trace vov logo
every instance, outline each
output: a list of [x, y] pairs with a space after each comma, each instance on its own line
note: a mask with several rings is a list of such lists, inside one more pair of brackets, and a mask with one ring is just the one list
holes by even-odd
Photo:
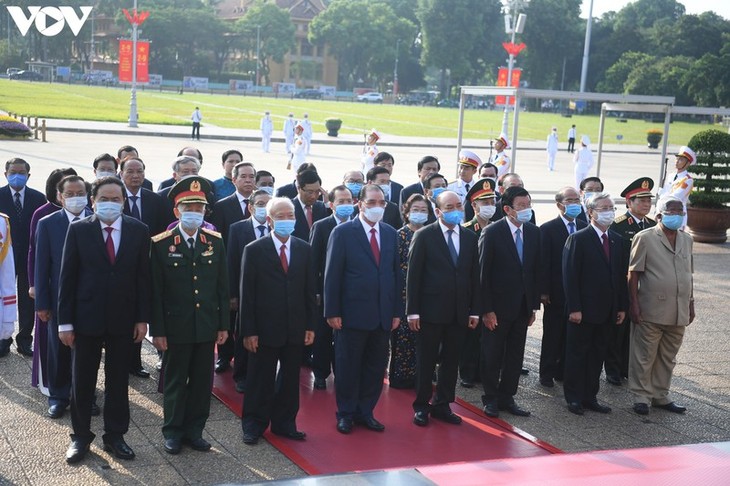
[[81, 17], [78, 17], [73, 7], [69, 6], [61, 6], [57, 7], [49, 6], [44, 7], [36, 6], [28, 6], [28, 17], [20, 6], [7, 6], [6, 8], [13, 19], [22, 36], [25, 36], [33, 23], [40, 34], [49, 37], [58, 35], [67, 23], [75, 37], [77, 36], [90, 14], [93, 8], [92, 6], [80, 6]]

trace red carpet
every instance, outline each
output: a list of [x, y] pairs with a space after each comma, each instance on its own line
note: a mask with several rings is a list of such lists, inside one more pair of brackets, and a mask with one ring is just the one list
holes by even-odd
[[[414, 397], [414, 391], [390, 389], [386, 384], [375, 412], [376, 418], [386, 426], [386, 431], [380, 434], [356, 425], [349, 437], [336, 432], [336, 406], [332, 378], [328, 382], [328, 391], [313, 390], [311, 371], [303, 369], [301, 375], [300, 409], [297, 421], [298, 429], [307, 433], [307, 440], [302, 442], [282, 439], [267, 432], [265, 438], [309, 474], [325, 474], [477, 461], [496, 459], [543, 456], [561, 451], [512, 427], [504, 421], [487, 419], [481, 411], [461, 401], [452, 405], [452, 410], [465, 420], [459, 427], [433, 420], [424, 429], [411, 423], [413, 414], [411, 404]], [[213, 394], [240, 417], [242, 409], [242, 395], [236, 392], [230, 372], [215, 376]]]

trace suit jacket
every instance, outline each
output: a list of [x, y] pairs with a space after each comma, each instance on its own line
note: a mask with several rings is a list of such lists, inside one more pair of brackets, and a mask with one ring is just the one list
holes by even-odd
[[164, 180], [159, 184], [158, 189], [157, 191], [160, 192], [166, 188], [171, 187], [176, 183], [174, 182], [176, 182], [174, 178], [171, 178]]
[[342, 317], [343, 328], [363, 330], [374, 330], [378, 328], [390, 331], [393, 318], [400, 318], [403, 314], [402, 290], [404, 284], [401, 273], [395, 229], [385, 224], [379, 223], [380, 239], [380, 265], [377, 264], [361, 222], [359, 218], [337, 226], [331, 233], [328, 244], [325, 270], [324, 289], [325, 317]]
[[281, 186], [276, 189], [276, 197], [285, 197], [291, 199], [297, 198], [298, 193], [295, 182], [293, 182], [288, 184]]
[[243, 253], [245, 246], [257, 239], [255, 226], [260, 224], [251, 217], [245, 220], [234, 223], [230, 226], [229, 230], [228, 241], [226, 245], [227, 257], [229, 272], [229, 290], [231, 298], [239, 298], [240, 274]]
[[287, 273], [283, 270], [279, 255], [272, 240], [273, 236], [268, 236], [251, 243], [245, 247], [242, 258], [240, 307], [239, 312], [242, 337], [258, 336], [259, 344], [275, 347], [304, 344], [305, 331], [313, 330], [316, 317], [315, 281], [311, 258], [311, 249], [307, 243], [295, 237], [290, 237], [287, 243], [290, 253]]
[[152, 283], [152, 319], [150, 323], [150, 335], [158, 337], [166, 337], [169, 343], [184, 344], [210, 342], [215, 341], [218, 331], [228, 330], [230, 326], [227, 261], [223, 242], [218, 232], [202, 229], [197, 232], [194, 249], [190, 250], [186, 242], [188, 235], [182, 233], [179, 226], [156, 236], [152, 239], [151, 253]]
[[150, 322], [150, 304], [151, 286], [149, 257], [150, 251], [150, 238], [148, 228], [141, 221], [122, 215], [121, 238], [114, 265], [110, 263], [106, 251], [104, 238], [98, 217], [92, 215], [69, 226], [63, 250], [59, 284], [58, 325], [73, 324], [75, 332], [90, 336], [114, 335], [131, 337], [134, 323]]
[[469, 315], [480, 315], [480, 290], [477, 241], [478, 237], [474, 232], [459, 228], [459, 250], [456, 266], [454, 264], [440, 225], [437, 221], [414, 233], [409, 250], [407, 281], [407, 315], [418, 314], [421, 320], [429, 323], [467, 325]]
[[[552, 305], [563, 308], [565, 304], [565, 296], [563, 284], [562, 263], [563, 250], [569, 234], [562, 218], [558, 216], [540, 226], [541, 242], [541, 263], [540, 294], [549, 296]], [[587, 224], [581, 220], [575, 219], [576, 231], [586, 228]]]
[[[164, 201], [167, 207], [166, 226], [177, 220], [173, 212], [174, 206], [174, 202], [169, 198], [169, 194], [174, 184], [174, 183], [168, 186], [159, 188], [156, 194], [158, 194]], [[216, 201], [213, 191], [212, 190], [206, 194], [207, 205], [206, 218], [207, 220], [211, 211], [212, 211]], [[212, 188], [212, 183], [208, 181], [211, 185]]]
[[[159, 195], [149, 190], [142, 188], [138, 194], [141, 199], [141, 221], [146, 224], [151, 235], [156, 235], [164, 231], [169, 223], [168, 218], [167, 206], [165, 200]], [[127, 198], [123, 208], [123, 213], [131, 217], [131, 199]]]
[[[390, 201], [386, 201], [386, 205], [384, 209], [384, 213], [382, 221], [397, 230], [401, 228], [404, 224], [400, 210], [398, 205]], [[359, 214], [359, 206], [355, 205], [354, 218]], [[435, 218], [429, 210], [429, 219], [433, 218], [433, 221], [427, 221], [427, 223], [435, 222]]]
[[526, 223], [521, 226], [523, 234], [523, 263], [520, 262], [513, 237], [506, 217], [484, 228], [480, 240], [480, 255], [481, 281], [483, 296], [483, 312], [496, 312], [498, 319], [512, 320], [517, 318], [524, 306], [529, 310], [539, 309], [540, 300], [538, 282], [540, 267], [540, 229], [530, 223]]
[[213, 212], [211, 222], [222, 235], [224, 243], [228, 244], [228, 239], [229, 229], [231, 225], [244, 219], [244, 214], [243, 207], [238, 198], [237, 193], [235, 193], [218, 201], [213, 207]]
[[[43, 193], [26, 186], [23, 201], [21, 215], [17, 214], [13, 197], [13, 193], [9, 185], [5, 185], [0, 190], [0, 211], [9, 217], [13, 252], [15, 263], [16, 274], [27, 272], [27, 263], [30, 240], [30, 225], [32, 217], [35, 211], [47, 202]], [[19, 292], [27, 292], [28, 289], [18, 289]]]
[[[310, 236], [310, 228], [308, 224], [304, 209], [298, 200], [292, 200], [295, 208], [295, 218], [296, 220], [295, 229], [292, 235], [308, 243]], [[328, 215], [328, 211], [324, 204], [320, 201], [316, 201], [312, 207], [312, 217], [313, 223], [327, 217]]]
[[316, 294], [322, 295], [324, 288], [324, 276], [326, 259], [327, 247], [330, 235], [333, 230], [338, 224], [335, 216], [330, 216], [318, 221], [314, 224], [310, 233], [310, 245], [312, 249], [312, 260], [315, 273], [316, 283]]
[[[35, 310], [51, 310], [53, 317], [53, 321], [56, 322], [56, 312], [58, 300], [59, 281], [63, 249], [69, 224], [68, 218], [65, 211], [60, 210], [39, 220], [37, 229], [34, 276], [36, 294], [35, 301]], [[91, 215], [91, 211], [87, 209], [79, 217], [84, 218]]]
[[401, 190], [399, 202], [399, 206], [402, 207], [403, 205], [408, 199], [412, 194], [424, 194], [424, 190], [422, 185], [420, 181], [405, 187]]
[[388, 200], [398, 206], [400, 205], [400, 198], [403, 187], [402, 185], [396, 182], [391, 180], [390, 183], [390, 196]]
[[626, 311], [628, 307], [627, 288], [627, 280], [624, 268], [621, 237], [609, 230], [610, 261], [606, 259], [601, 240], [592, 226], [588, 226], [568, 237], [563, 253], [563, 278], [568, 312], [582, 312], [583, 322], [596, 323], [615, 322], [618, 311]]

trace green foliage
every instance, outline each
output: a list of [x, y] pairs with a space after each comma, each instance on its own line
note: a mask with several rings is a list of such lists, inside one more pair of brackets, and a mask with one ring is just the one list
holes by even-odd
[[695, 189], [690, 195], [690, 202], [693, 206], [708, 208], [724, 208], [730, 201], [730, 133], [714, 129], [710, 129], [698, 133], [691, 138], [688, 144], [697, 153], [697, 163], [689, 168], [689, 172], [699, 176], [705, 176], [701, 179], [695, 177]]

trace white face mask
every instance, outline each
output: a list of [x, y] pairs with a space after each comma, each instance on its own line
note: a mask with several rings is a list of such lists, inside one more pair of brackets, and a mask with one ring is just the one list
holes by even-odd
[[605, 227], [610, 226], [613, 222], [615, 218], [615, 211], [605, 211], [596, 213], [596, 222], [600, 225]]
[[96, 177], [97, 179], [101, 179], [103, 177], [115, 177], [116, 175], [116, 173], [114, 172], [98, 171], [96, 173]]
[[81, 213], [87, 205], [88, 202], [86, 197], [81, 196], [79, 197], [72, 197], [64, 198], [64, 207], [70, 212], [75, 215], [77, 215]]
[[483, 218], [488, 220], [492, 218], [494, 215], [496, 211], [496, 206], [492, 205], [487, 205], [485, 206], [481, 206], [479, 209], [479, 215]]

